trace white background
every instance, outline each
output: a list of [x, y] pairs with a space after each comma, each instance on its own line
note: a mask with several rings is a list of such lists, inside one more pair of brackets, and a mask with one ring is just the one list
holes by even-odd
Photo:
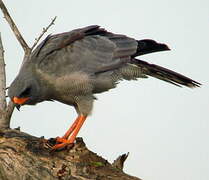
[[[208, 71], [209, 65], [209, 1], [205, 0], [178, 0], [172, 1], [160, 0], [154, 1], [148, 0], [144, 1], [138, 0], [110, 0], [102, 1], [94, 0], [84, 1], [78, 0], [74, 1], [66, 0], [59, 1], [45, 0], [30, 1], [26, 0], [17, 1], [5, 0], [7, 7], [27, 42], [31, 45], [42, 30], [54, 16], [58, 16], [56, 23], [47, 34], [67, 31], [88, 25], [98, 24], [110, 31], [127, 35], [137, 39], [150, 38], [168, 44], [172, 51], [156, 53], [140, 57], [142, 59], [171, 69], [184, 74], [202, 83], [203, 87], [194, 89], [184, 88], [179, 88], [153, 78], [131, 82], [125, 81], [120, 84], [117, 89], [98, 95], [98, 101], [95, 102], [93, 114], [86, 122], [80, 133], [89, 148], [106, 158], [111, 162], [120, 154], [130, 152], [130, 155], [125, 165], [125, 172], [139, 177], [145, 180], [209, 180], [209, 174], [209, 117], [208, 113], [209, 105], [209, 89], [208, 85], [209, 75]], [[73, 108], [59, 103], [48, 103], [44, 102], [34, 107], [28, 106], [22, 107], [21, 112], [15, 111], [12, 118], [12, 127], [20, 126], [21, 130], [36, 136], [54, 137], [62, 135], [74, 120], [76, 114]], [[8, 86], [17, 74], [23, 57], [23, 51], [11, 31], [1, 13], [0, 28], [5, 50], [7, 77]]]

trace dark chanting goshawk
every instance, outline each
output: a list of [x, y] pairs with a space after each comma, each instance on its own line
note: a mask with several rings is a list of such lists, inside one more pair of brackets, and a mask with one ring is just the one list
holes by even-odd
[[162, 44], [150, 39], [136, 40], [124, 35], [111, 33], [96, 25], [94, 25], [67, 32], [53, 35], [49, 35], [46, 39], [42, 41], [32, 53], [30, 57], [22, 66], [19, 73], [11, 85], [8, 92], [9, 96], [18, 108], [23, 105], [34, 105], [43, 101], [48, 101], [55, 100], [74, 107], [77, 112], [78, 116], [72, 125], [63, 137], [56, 138], [56, 144], [51, 148], [54, 150], [60, 149], [68, 145], [73, 143], [79, 131], [85, 120], [92, 110], [95, 98], [95, 94], [104, 92], [116, 87], [117, 83], [122, 80], [135, 80], [139, 78], [145, 78], [151, 76], [178, 86], [186, 86], [191, 88], [200, 86], [200, 83], [173, 71], [157, 65], [148, 63], [137, 58], [138, 56], [150, 53], [169, 50], [167, 44]]

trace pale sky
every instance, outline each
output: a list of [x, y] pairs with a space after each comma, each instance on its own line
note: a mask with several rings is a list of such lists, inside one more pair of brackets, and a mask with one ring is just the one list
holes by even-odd
[[[98, 99], [95, 103], [93, 113], [86, 121], [79, 135], [83, 137], [88, 147], [111, 162], [120, 154], [130, 152], [130, 155], [125, 165], [125, 172], [146, 180], [209, 180], [209, 88], [208, 84], [209, 80], [209, 51], [208, 47], [209, 39], [209, 0], [177, 0], [173, 1], [159, 0], [155, 1], [148, 0], [144, 1], [138, 0], [114, 0], [99, 1], [94, 0], [84, 1], [78, 0], [74, 1], [66, 0], [59, 1], [43, 0], [30, 1], [26, 0], [17, 1], [6, 0], [7, 7], [27, 42], [31, 45], [40, 33], [43, 27], [47, 26], [54, 16], [58, 16], [56, 23], [47, 34], [67, 31], [88, 25], [97, 24], [113, 32], [127, 35], [137, 39], [150, 38], [167, 44], [172, 50], [139, 57], [142, 59], [172, 69], [204, 84], [201, 88], [192, 89], [186, 88], [179, 88], [153, 78], [129, 82], [125, 81], [120, 84], [117, 89], [98, 95]], [[36, 136], [54, 137], [63, 135], [75, 118], [76, 114], [73, 108], [57, 102], [49, 103], [44, 102], [34, 106], [26, 106], [13, 114], [11, 126], [16, 127], [20, 126], [21, 130]], [[23, 51], [11, 31], [1, 13], [0, 24], [0, 30], [4, 44], [8, 86], [17, 74], [22, 61]]]

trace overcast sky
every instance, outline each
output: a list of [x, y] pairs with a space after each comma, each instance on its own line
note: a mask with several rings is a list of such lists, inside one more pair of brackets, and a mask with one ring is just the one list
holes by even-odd
[[[209, 73], [209, 0], [177, 0], [173, 1], [159, 0], [154, 1], [148, 0], [144, 1], [138, 0], [107, 0], [103, 1], [93, 0], [84, 1], [78, 0], [74, 1], [66, 0], [59, 1], [45, 0], [30, 1], [26, 0], [17, 1], [6, 0], [7, 7], [27, 42], [31, 45], [44, 27], [48, 25], [53, 17], [57, 16], [56, 24], [49, 30], [48, 34], [62, 32], [89, 25], [98, 24], [110, 31], [127, 35], [137, 39], [150, 38], [167, 44], [173, 51], [156, 53], [140, 57], [142, 59], [171, 69], [184, 74], [203, 84], [201, 88], [192, 89], [186, 88], [179, 88], [153, 78], [129, 82], [125, 81], [119, 84], [117, 89], [98, 95], [98, 101], [95, 102], [92, 116], [87, 119], [80, 133], [89, 148], [110, 161], [114, 160], [120, 154], [130, 152], [130, 155], [125, 165], [125, 172], [139, 177], [145, 180], [209, 180]], [[44, 102], [32, 107], [28, 106], [22, 107], [20, 112], [15, 111], [12, 118], [12, 127], [20, 126], [21, 130], [36, 136], [54, 137], [63, 135], [76, 116], [75, 109], [57, 102], [49, 103]], [[5, 50], [7, 81], [8, 86], [17, 74], [23, 57], [23, 51], [11, 31], [1, 13], [0, 28]]]

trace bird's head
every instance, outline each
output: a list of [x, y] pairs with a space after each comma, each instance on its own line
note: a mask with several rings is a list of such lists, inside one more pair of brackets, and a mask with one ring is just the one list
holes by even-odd
[[15, 105], [18, 110], [23, 105], [29, 104], [30, 105], [34, 105], [40, 101], [39, 97], [40, 87], [36, 80], [33, 78], [26, 75], [24, 76], [17, 76], [10, 86], [8, 91], [8, 95]]

